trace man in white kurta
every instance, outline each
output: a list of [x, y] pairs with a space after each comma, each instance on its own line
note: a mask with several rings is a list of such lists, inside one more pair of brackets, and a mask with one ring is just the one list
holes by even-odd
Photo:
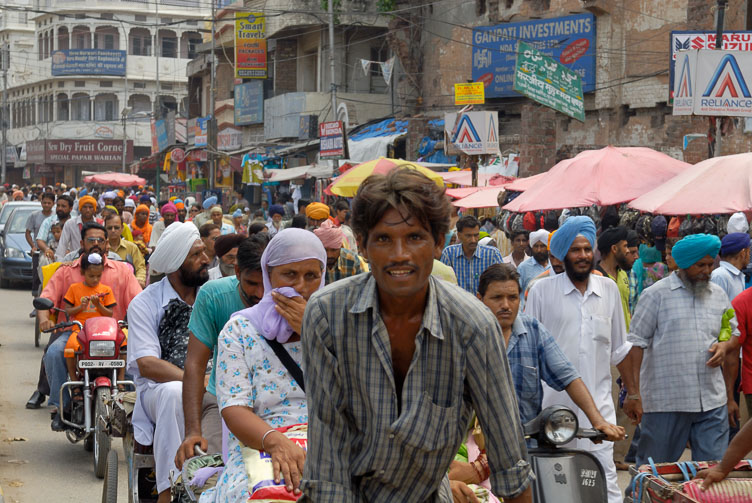
[[[573, 363], [591, 394], [602, 416], [610, 423], [616, 423], [615, 408], [611, 392], [612, 388], [611, 364], [623, 371], [627, 389], [633, 386], [633, 379], [626, 361], [632, 345], [627, 342], [624, 318], [618, 286], [608, 278], [591, 274], [595, 239], [595, 227], [589, 216], [569, 218], [551, 239], [551, 252], [565, 263], [565, 273], [542, 279], [533, 285], [528, 296], [525, 313], [539, 320], [549, 331], [569, 361]], [[609, 503], [621, 503], [622, 497], [617, 482], [617, 476], [613, 458], [613, 442], [594, 444], [589, 440], [574, 440], [571, 446], [588, 451], [598, 458], [606, 473]], [[576, 412], [581, 427], [591, 427], [586, 415], [574, 404], [566, 393], [556, 391], [544, 385], [543, 407], [558, 404], [566, 405]]]

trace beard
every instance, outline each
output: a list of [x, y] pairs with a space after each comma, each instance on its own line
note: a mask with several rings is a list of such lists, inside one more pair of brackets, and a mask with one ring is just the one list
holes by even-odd
[[227, 277], [230, 276], [235, 275], [235, 266], [231, 264], [226, 264], [220, 261], [219, 266], [219, 267], [223, 277]]
[[615, 257], [617, 264], [618, 268], [619, 268], [624, 271], [630, 271], [632, 266], [627, 256], [623, 254], [616, 254]]
[[56, 215], [59, 220], [64, 220], [68, 218], [69, 217], [69, 213], [68, 212], [60, 211], [56, 211]]
[[179, 269], [181, 282], [186, 286], [191, 287], [196, 287], [201, 286], [208, 281], [209, 277], [208, 270], [208, 265], [204, 264], [196, 271], [188, 271], [182, 267]]
[[546, 249], [546, 251], [535, 253], [534, 251], [533, 256], [533, 258], [540, 264], [544, 264], [549, 258], [549, 253]]
[[711, 291], [709, 283], [710, 283], [709, 279], [694, 279], [690, 278], [685, 270], [680, 269], [676, 271], [676, 273], [682, 281], [682, 282], [690, 293], [695, 297], [703, 297]]
[[568, 257], [564, 257], [564, 268], [566, 273], [570, 279], [574, 282], [581, 282], [586, 281], [589, 277], [594, 267], [594, 258], [591, 260], [587, 271], [580, 272], [574, 270], [574, 265]]

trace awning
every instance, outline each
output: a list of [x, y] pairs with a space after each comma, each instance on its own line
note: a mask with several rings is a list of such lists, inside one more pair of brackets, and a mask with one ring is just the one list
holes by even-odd
[[314, 164], [285, 169], [264, 169], [265, 175], [269, 174], [269, 178], [265, 181], [274, 182], [280, 182], [303, 178], [330, 178], [333, 174], [333, 169], [327, 164]]

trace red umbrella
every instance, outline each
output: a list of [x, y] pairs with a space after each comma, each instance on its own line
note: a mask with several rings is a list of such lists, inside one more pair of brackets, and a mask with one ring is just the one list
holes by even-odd
[[452, 202], [454, 206], [462, 208], [481, 208], [498, 207], [498, 195], [505, 190], [503, 186], [492, 186], [481, 188], [470, 195]]
[[509, 210], [519, 212], [580, 207], [612, 205], [630, 201], [642, 195], [690, 167], [687, 163], [674, 159], [667, 155], [648, 148], [640, 147], [617, 147], [609, 146], [602, 149], [585, 151], [573, 158], [562, 161], [549, 170], [537, 183], [503, 208]]
[[132, 186], [145, 185], [146, 181], [144, 178], [134, 175], [124, 173], [108, 172], [87, 176], [83, 179], [85, 183], [95, 183], [107, 186], [126, 187]]
[[506, 186], [506, 190], [518, 192], [523, 192], [533, 187], [546, 173], [541, 173], [528, 177], [522, 178], [518, 178], [508, 185]]

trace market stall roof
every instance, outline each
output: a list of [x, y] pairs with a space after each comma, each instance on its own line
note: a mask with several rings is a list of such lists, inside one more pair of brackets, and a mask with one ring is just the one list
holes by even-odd
[[[472, 186], [472, 173], [469, 171], [462, 171], [438, 172], [438, 173], [446, 183], [468, 186]], [[484, 186], [499, 185], [508, 183], [515, 179], [496, 174], [488, 174], [478, 173], [478, 186]]]
[[752, 210], [752, 153], [744, 153], [735, 155], [716, 157], [708, 159], [690, 167], [674, 177], [632, 201], [629, 206], [639, 210], [656, 214], [671, 215], [702, 214], [724, 214]]
[[436, 173], [420, 165], [420, 163], [398, 159], [380, 158], [376, 159], [357, 165], [338, 177], [328, 188], [334, 194], [346, 197], [354, 197], [361, 183], [372, 174], [385, 174], [398, 167], [405, 166], [418, 170], [443, 188], [444, 184], [442, 178]]
[[446, 194], [451, 197], [456, 199], [460, 199], [468, 196], [482, 189], [484, 187], [462, 187], [458, 188], [450, 188], [446, 189]]
[[675, 159], [667, 155], [645, 147], [617, 147], [610, 146], [597, 150], [590, 150], [582, 152], [573, 158], [562, 161], [553, 167], [531, 188], [503, 207], [508, 210], [518, 212], [583, 207], [612, 205], [631, 201], [690, 167], [687, 163]]
[[505, 190], [503, 186], [491, 186], [478, 189], [477, 191], [465, 197], [452, 202], [454, 206], [462, 208], [482, 208], [497, 207], [499, 206], [498, 199], [499, 194]]
[[327, 178], [332, 176], [333, 172], [331, 166], [327, 164], [315, 164], [283, 169], [265, 169], [264, 172], [270, 175], [267, 181], [272, 182], [279, 182], [302, 178]]
[[518, 178], [505, 187], [508, 191], [523, 192], [533, 187], [536, 183], [540, 181], [546, 173], [544, 172], [528, 177], [522, 178]]
[[143, 185], [147, 184], [144, 178], [132, 174], [112, 172], [104, 172], [84, 177], [84, 183], [95, 183], [107, 186], [125, 187]]

